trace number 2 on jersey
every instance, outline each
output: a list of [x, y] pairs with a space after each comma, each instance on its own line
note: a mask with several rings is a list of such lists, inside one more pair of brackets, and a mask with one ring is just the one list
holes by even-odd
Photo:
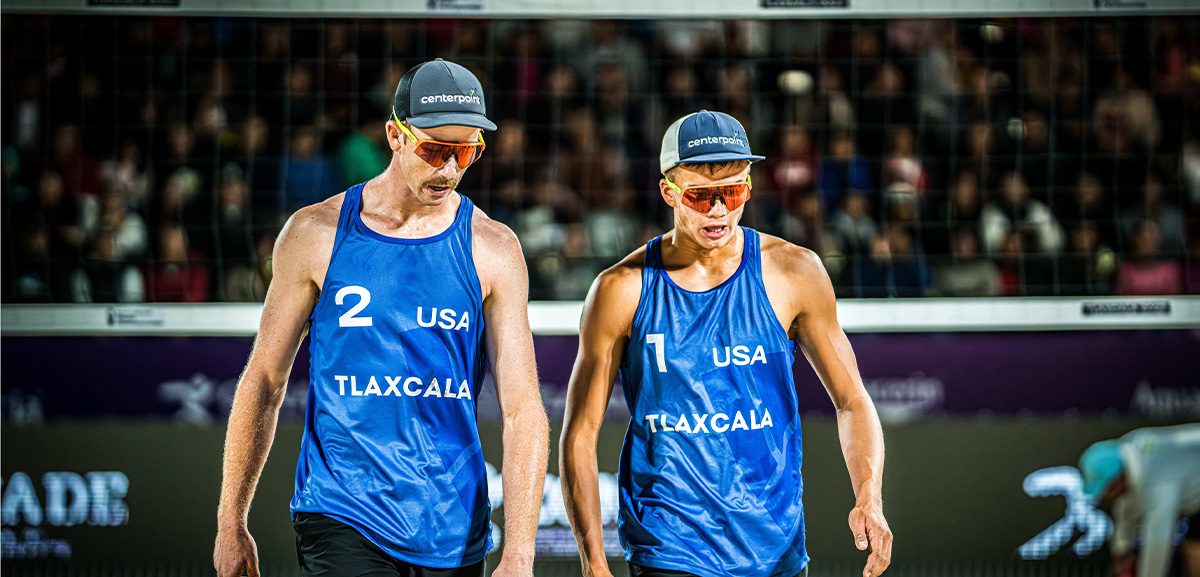
[[660, 333], [646, 334], [646, 343], [654, 346], [658, 370], [660, 372], [667, 372], [666, 368], [664, 350], [665, 347], [664, 334]]
[[343, 305], [346, 295], [354, 295], [359, 297], [359, 301], [347, 311], [339, 317], [339, 327], [368, 327], [373, 325], [373, 319], [369, 316], [364, 316], [360, 317], [356, 315], [364, 310], [370, 302], [371, 298], [369, 290], [361, 286], [352, 285], [343, 287], [336, 292], [335, 297], [335, 303], [339, 306]]

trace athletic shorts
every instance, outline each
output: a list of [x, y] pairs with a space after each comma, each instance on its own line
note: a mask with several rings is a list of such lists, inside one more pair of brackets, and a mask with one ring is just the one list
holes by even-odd
[[309, 513], [297, 513], [293, 522], [296, 535], [296, 545], [301, 574], [306, 577], [483, 577], [485, 572], [485, 561], [458, 568], [430, 568], [408, 564], [393, 558], [352, 527], [324, 515]]
[[[698, 577], [693, 574], [681, 571], [660, 569], [629, 563], [631, 577]], [[793, 577], [805, 577], [809, 574], [807, 566]]]

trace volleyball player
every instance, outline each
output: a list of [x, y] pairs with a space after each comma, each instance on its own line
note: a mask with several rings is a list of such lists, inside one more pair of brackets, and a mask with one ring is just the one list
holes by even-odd
[[604, 553], [597, 478], [596, 441], [616, 374], [620, 374], [631, 417], [619, 463], [620, 504], [618, 534], [633, 576], [793, 576], [807, 573], [801, 474], [801, 430], [792, 370], [797, 345], [818, 374], [836, 408], [841, 443], [856, 500], [848, 519], [854, 542], [859, 550], [871, 549], [862, 575], [876, 577], [889, 565], [892, 539], [882, 508], [883, 440], [877, 413], [862, 384], [852, 349], [836, 318], [834, 292], [821, 262], [813, 252], [738, 224], [751, 193], [750, 163], [763, 158], [752, 154], [744, 129], [734, 118], [719, 112], [699, 111], [675, 121], [665, 133], [660, 156], [660, 195], [673, 210], [674, 227], [601, 274], [588, 295], [581, 323], [579, 351], [569, 385], [560, 464], [563, 498], [580, 548], [585, 576], [610, 576]]
[[545, 473], [548, 427], [537, 384], [527, 310], [528, 277], [518, 240], [506, 226], [488, 218], [454, 188], [484, 150], [483, 130], [491, 130], [479, 81], [462, 66], [439, 59], [415, 66], [399, 82], [386, 132], [392, 154], [389, 166], [379, 176], [295, 213], [281, 232], [273, 257], [274, 277], [267, 295], [257, 338], [235, 396], [226, 442], [214, 564], [220, 576], [258, 574], [257, 551], [247, 528], [247, 510], [272, 441], [289, 370], [306, 329], [311, 337], [310, 388], [291, 509], [301, 572], [307, 576], [482, 576], [491, 538], [485, 464], [476, 427], [476, 404], [486, 363], [492, 367], [503, 416], [503, 481], [506, 525], [504, 555], [493, 575], [531, 576], [535, 535]]

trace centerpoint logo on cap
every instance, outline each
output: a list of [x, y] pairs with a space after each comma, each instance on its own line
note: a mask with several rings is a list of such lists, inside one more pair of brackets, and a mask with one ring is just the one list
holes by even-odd
[[689, 148], [697, 146], [709, 144], [715, 144], [722, 145], [726, 144], [738, 146], [747, 146], [744, 140], [738, 137], [736, 133], [733, 137], [719, 136], [716, 137], [712, 136], [703, 137], [691, 140], [686, 143]]
[[437, 94], [424, 96], [419, 99], [422, 104], [441, 103], [470, 104], [482, 105], [482, 101], [473, 88], [469, 94], [464, 95], [458, 94]]

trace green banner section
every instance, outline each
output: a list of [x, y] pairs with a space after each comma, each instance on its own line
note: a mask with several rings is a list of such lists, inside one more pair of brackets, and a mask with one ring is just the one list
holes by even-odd
[[[2, 426], [3, 559], [68, 558], [75, 564], [209, 563], [214, 535], [224, 428], [166, 424], [58, 423], [49, 426]], [[1052, 491], [1041, 497], [1027, 495], [1022, 485], [1034, 471], [1073, 465], [1082, 449], [1096, 440], [1115, 437], [1147, 423], [1121, 419], [1011, 418], [945, 419], [886, 427], [885, 511], [895, 534], [895, 564], [962, 561], [1007, 562], [1018, 559], [1018, 549], [1067, 514], [1066, 498]], [[863, 557], [853, 546], [846, 518], [854, 500], [839, 445], [835, 420], [809, 417], [803, 426], [805, 457], [803, 472], [810, 556], [815, 563], [850, 564]], [[294, 565], [294, 544], [288, 510], [301, 427], [281, 425], [254, 500], [249, 523], [265, 565]], [[573, 542], [561, 512], [555, 449], [552, 453], [539, 545], [543, 555], [573, 555]], [[611, 421], [602, 430], [599, 450], [600, 470], [615, 476], [625, 424]], [[1054, 559], [1074, 557], [1071, 545], [1088, 538], [1089, 527], [1079, 526], [1068, 543], [1043, 539], [1026, 548], [1025, 554]], [[501, 432], [498, 425], [484, 424], [480, 431], [488, 461], [501, 471]], [[496, 527], [503, 527], [503, 507], [493, 513]], [[1049, 474], [1063, 476], [1071, 471], [1057, 468]], [[499, 478], [493, 475], [492, 490], [499, 490]], [[557, 445], [558, 427], [554, 427], [552, 447]]]

